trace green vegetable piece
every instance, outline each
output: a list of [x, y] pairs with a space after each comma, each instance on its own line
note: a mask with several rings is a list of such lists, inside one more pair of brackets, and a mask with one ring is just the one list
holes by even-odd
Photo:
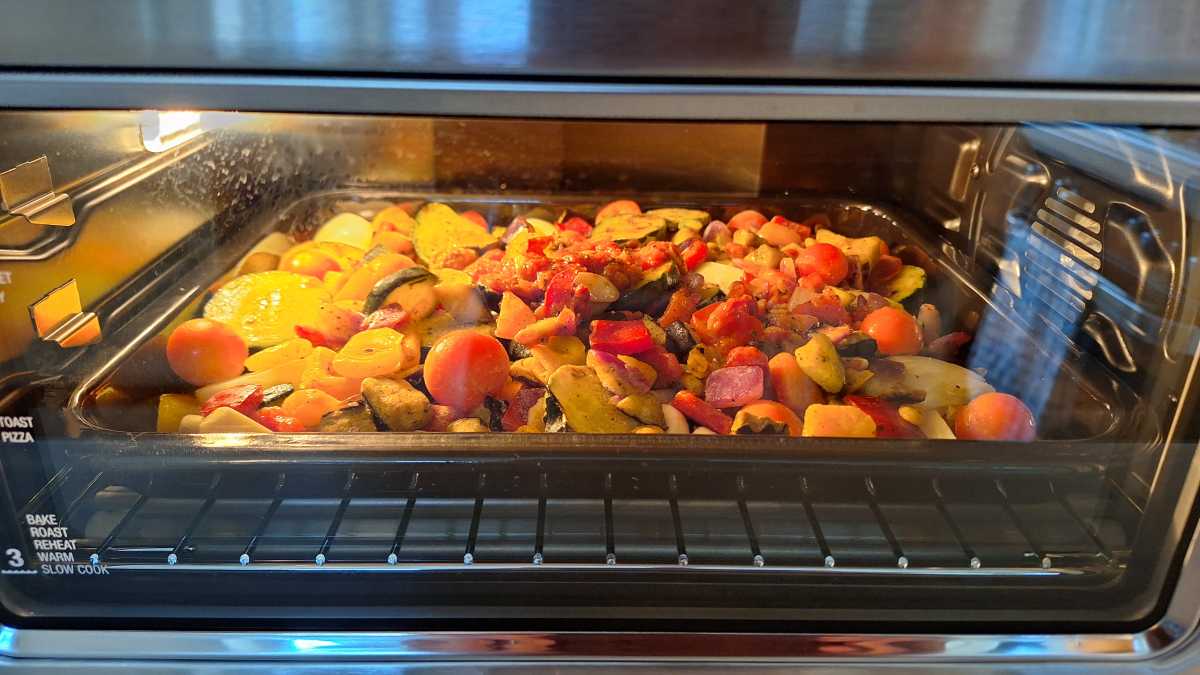
[[647, 215], [620, 214], [605, 218], [597, 224], [591, 235], [591, 240], [638, 241], [666, 232], [668, 222], [662, 217]]
[[911, 296], [925, 286], [927, 278], [925, 270], [920, 267], [908, 265], [904, 265], [896, 276], [886, 284], [885, 295], [894, 302], [899, 302]]
[[640, 425], [638, 421], [628, 416], [609, 401], [610, 395], [591, 368], [584, 366], [561, 366], [549, 378], [545, 421], [546, 431], [570, 430], [583, 433], [629, 433]]

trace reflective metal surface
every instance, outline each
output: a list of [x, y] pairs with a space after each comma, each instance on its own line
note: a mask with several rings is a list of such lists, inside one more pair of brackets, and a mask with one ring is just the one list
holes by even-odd
[[982, 123], [1057, 121], [1186, 126], [1195, 124], [1200, 95], [1187, 90], [1146, 92], [1136, 90], [999, 88], [968, 89], [959, 87], [688, 84], [565, 83], [532, 81], [401, 79], [376, 77], [107, 74], [38, 71], [0, 72], [0, 101], [13, 108], [81, 109], [181, 109], [402, 114], [414, 115], [604, 119], [900, 121], [960, 121]]
[[881, 0], [757, 3], [704, 2], [682, 11], [674, 4], [625, 0], [597, 3], [514, 0], [493, 1], [363, 0], [357, 2], [188, 0], [115, 3], [48, 2], [7, 4], [0, 27], [0, 65], [51, 67], [518, 75], [522, 76], [918, 80], [923, 81], [1200, 84], [1200, 5], [1194, 2], [1138, 2], [1134, 0], [992, 0], [969, 2]]

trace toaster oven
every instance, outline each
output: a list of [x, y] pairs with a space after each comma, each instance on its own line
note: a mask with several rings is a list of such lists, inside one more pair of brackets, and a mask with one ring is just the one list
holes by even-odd
[[[423, 73], [343, 44], [317, 66], [306, 60], [299, 26], [257, 64], [231, 51], [203, 69], [192, 44], [147, 73], [110, 43], [102, 71], [47, 55], [0, 70], [0, 597], [4, 658], [31, 667], [67, 658], [146, 665], [210, 658], [343, 664], [363, 660], [488, 660], [516, 667], [611, 659], [926, 664], [1187, 663], [1199, 617], [1194, 535], [1198, 483], [1196, 213], [1200, 206], [1200, 123], [1192, 90], [1144, 88], [1064, 62], [1059, 78], [1014, 71], [969, 86], [928, 82], [979, 77], [931, 70], [925, 82], [842, 84], [778, 63], [742, 73], [712, 61], [695, 81], [670, 66], [619, 77], [566, 50], [505, 67], [498, 55], [520, 52], [505, 36], [429, 60]], [[734, 338], [710, 318], [742, 302], [755, 328]], [[872, 319], [889, 313], [916, 342], [907, 348]], [[1182, 65], [1150, 84], [1193, 83]], [[450, 344], [500, 350], [496, 362]], [[841, 272], [813, 261], [814, 250], [837, 259]], [[553, 299], [570, 263], [566, 300]], [[976, 402], [1006, 396], [999, 413]]]

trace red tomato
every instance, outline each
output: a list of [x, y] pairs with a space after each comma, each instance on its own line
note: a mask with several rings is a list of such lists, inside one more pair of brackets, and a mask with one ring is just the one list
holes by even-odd
[[875, 340], [880, 353], [886, 355], [908, 355], [920, 352], [922, 344], [920, 330], [915, 319], [905, 311], [891, 307], [883, 307], [872, 312], [865, 317], [859, 329]]
[[994, 392], [983, 394], [975, 398], [960, 410], [955, 419], [955, 432], [958, 438], [971, 440], [1032, 441], [1036, 435], [1036, 428], [1032, 413], [1022, 401], [1015, 397], [1005, 393]]
[[799, 251], [795, 260], [795, 264], [798, 276], [817, 274], [827, 285], [836, 285], [845, 279], [849, 272], [848, 260], [841, 250], [831, 244], [823, 243], [817, 243]]
[[590, 235], [593, 228], [585, 219], [578, 217], [573, 217], [559, 224], [559, 228], [564, 231], [569, 231], [576, 232], [586, 237]]
[[238, 386], [224, 390], [215, 394], [204, 403], [199, 414], [206, 416], [218, 409], [224, 407], [228, 407], [246, 415], [252, 415], [263, 401], [263, 390], [261, 386], [252, 384]]
[[734, 215], [727, 223], [729, 229], [744, 229], [757, 232], [761, 226], [769, 220], [764, 215], [757, 211], [751, 210], [743, 210]]
[[594, 220], [598, 223], [605, 218], [616, 215], [637, 215], [642, 213], [640, 206], [635, 202], [631, 200], [617, 200], [607, 204], [598, 211]]
[[459, 214], [463, 217], [477, 224], [482, 228], [486, 230], [488, 229], [488, 224], [484, 216], [477, 211], [473, 210], [470, 210]]
[[167, 358], [172, 370], [184, 380], [196, 386], [204, 386], [236, 377], [244, 371], [244, 363], [249, 354], [245, 341], [227, 325], [206, 319], [193, 319], [183, 323], [172, 332], [167, 341]]
[[747, 296], [742, 296], [719, 303], [708, 317], [707, 322], [707, 332], [717, 338], [730, 338], [741, 344], [749, 342], [762, 330], [763, 326], [760, 320], [754, 314], [755, 304], [753, 299]]
[[505, 349], [496, 338], [469, 330], [461, 330], [446, 335], [435, 344], [426, 358], [424, 368], [424, 378], [427, 389], [437, 402], [454, 408], [459, 411], [465, 413], [481, 405], [486, 397], [497, 392], [506, 385], [509, 375], [509, 360]]

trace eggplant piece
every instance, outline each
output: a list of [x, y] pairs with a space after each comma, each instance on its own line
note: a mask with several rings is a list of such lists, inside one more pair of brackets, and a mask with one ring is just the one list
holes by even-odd
[[505, 340], [501, 339], [500, 341], [505, 344], [507, 353], [512, 361], [517, 361], [523, 359], [532, 357], [532, 353], [529, 348], [513, 340]]
[[[429, 392], [427, 386], [424, 381], [422, 369], [408, 376], [405, 380], [415, 389], [424, 395], [428, 398], [432, 399], [432, 396]], [[422, 354], [422, 363], [424, 360], [425, 354]]]
[[393, 431], [413, 431], [423, 428], [429, 421], [432, 414], [430, 400], [406, 381], [383, 378], [365, 378], [362, 384], [362, 394], [365, 402], [380, 427]]
[[859, 332], [855, 332], [837, 344], [837, 350], [843, 357], [872, 357], [876, 355], [877, 351], [877, 344], [875, 340], [864, 333]]
[[667, 337], [665, 346], [667, 350], [679, 357], [685, 361], [690, 350], [697, 345], [687, 325], [681, 321], [677, 321], [667, 326], [664, 331]]
[[499, 313], [500, 309], [500, 304], [503, 294], [490, 289], [481, 285], [477, 285], [485, 306], [489, 310], [493, 312]]
[[363, 432], [374, 432], [379, 430], [373, 415], [367, 406], [360, 402], [338, 410], [328, 413], [321, 418], [318, 431], [338, 433]]
[[617, 408], [610, 400], [610, 396], [592, 369], [585, 366], [561, 366], [549, 377], [546, 410], [544, 419], [546, 431], [564, 431], [569, 430], [584, 433], [629, 433], [642, 424]]
[[[418, 319], [428, 315], [438, 304], [433, 289], [437, 282], [437, 277], [424, 267], [410, 267], [385, 277], [375, 284], [364, 302], [363, 313], [369, 314], [377, 310], [390, 299]], [[400, 290], [407, 286], [414, 297], [406, 304], [405, 298], [410, 294], [396, 294], [404, 297], [394, 297], [393, 293]], [[421, 297], [415, 297], [419, 293]]]
[[295, 386], [285, 383], [274, 386], [268, 388], [263, 391], [263, 398], [260, 407], [278, 406], [290, 395], [295, 391]]
[[647, 272], [640, 284], [622, 294], [610, 308], [612, 310], [640, 311], [650, 315], [658, 315], [665, 309], [672, 291], [677, 287], [682, 279], [682, 275], [674, 262], [667, 262]]
[[544, 398], [545, 406], [545, 410], [543, 418], [544, 422], [544, 432], [549, 433], [556, 433], [572, 431], [567, 421], [566, 414], [558, 400], [553, 394], [547, 392]]
[[640, 241], [649, 238], [657, 238], [667, 230], [667, 220], [661, 217], [641, 214], [620, 214], [605, 218], [597, 223], [589, 239], [595, 241], [602, 241], [609, 240], [617, 242]]
[[682, 208], [661, 208], [648, 211], [644, 215], [662, 218], [675, 228], [692, 230], [697, 232], [703, 229], [711, 220], [710, 214], [705, 211]]
[[490, 415], [487, 424], [490, 431], [497, 432], [504, 431], [501, 421], [508, 407], [508, 403], [489, 396], [484, 399], [484, 406]]

